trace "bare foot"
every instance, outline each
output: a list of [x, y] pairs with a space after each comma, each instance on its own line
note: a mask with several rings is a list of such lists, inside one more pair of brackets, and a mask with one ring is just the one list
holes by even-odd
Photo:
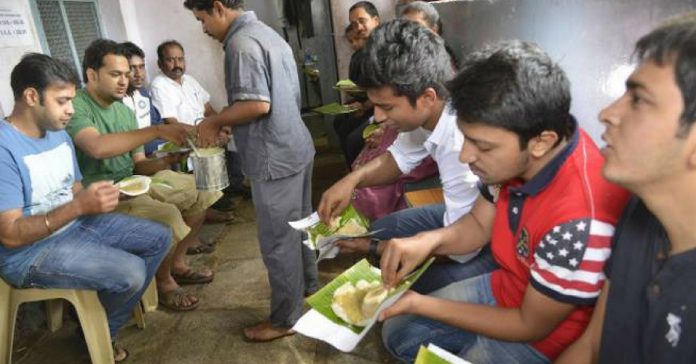
[[128, 358], [129, 354], [128, 351], [118, 344], [114, 342], [113, 341], [112, 345], [114, 356], [114, 361], [115, 363], [119, 363], [124, 361]]
[[234, 222], [238, 218], [231, 212], [226, 212], [220, 211], [213, 209], [207, 209], [205, 216], [205, 221], [211, 223], [223, 223], [221, 222], [229, 223]]
[[269, 321], [264, 321], [254, 326], [245, 328], [244, 331], [244, 340], [250, 342], [266, 342], [275, 340], [286, 336], [293, 335], [297, 332], [288, 327], [273, 327]]

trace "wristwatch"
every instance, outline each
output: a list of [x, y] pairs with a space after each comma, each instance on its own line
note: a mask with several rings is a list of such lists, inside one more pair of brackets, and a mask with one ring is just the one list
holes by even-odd
[[379, 267], [380, 257], [377, 250], [380, 240], [376, 238], [371, 238], [369, 247], [368, 256], [368, 262], [372, 265], [378, 267]]

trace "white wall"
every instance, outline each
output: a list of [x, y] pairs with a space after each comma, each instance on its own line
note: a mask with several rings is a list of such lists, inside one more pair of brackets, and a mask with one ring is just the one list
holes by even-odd
[[122, 14], [120, 2], [117, 0], [98, 0], [97, 5], [100, 21], [102, 28], [102, 37], [119, 42], [121, 42], [128, 40], [127, 34]]
[[16, 47], [9, 47], [0, 43], [0, 114], [9, 115], [14, 105], [14, 99], [10, 85], [10, 77], [11, 71], [25, 53], [30, 52], [42, 52], [41, 47], [34, 20], [30, 7], [29, 0], [0, 0], [0, 6], [10, 3], [15, 4], [20, 4], [23, 11], [29, 24], [29, 28], [33, 42], [27, 45]]
[[223, 51], [220, 43], [207, 36], [191, 12], [183, 7], [183, 1], [161, 0], [100, 0], [119, 3], [125, 30], [128, 39], [141, 47], [145, 51], [148, 76], [151, 81], [158, 73], [156, 48], [162, 42], [169, 39], [174, 39], [178, 41], [184, 46], [187, 66], [186, 72], [196, 78], [211, 95], [211, 105], [217, 110], [227, 104], [223, 78]]

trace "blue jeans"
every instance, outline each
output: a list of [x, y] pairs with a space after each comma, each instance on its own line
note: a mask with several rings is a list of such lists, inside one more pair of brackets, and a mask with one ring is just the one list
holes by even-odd
[[[30, 257], [17, 251], [17, 257], [28, 260], [22, 265], [6, 265], [0, 274], [13, 285], [19, 287], [78, 289], [96, 290], [107, 315], [111, 337], [115, 338], [117, 331], [130, 317], [135, 306], [139, 301], [157, 269], [169, 250], [172, 238], [170, 229], [163, 225], [146, 220], [119, 214], [102, 214], [79, 219], [65, 231], [37, 243]], [[15, 258], [11, 251], [0, 258], [11, 260]], [[13, 270], [8, 268], [25, 266], [25, 270]]]
[[[508, 342], [491, 339], [453, 327], [437, 321], [413, 315], [402, 315], [390, 319], [385, 322], [382, 329], [383, 343], [390, 353], [402, 361], [413, 362], [420, 346], [432, 343], [464, 359], [476, 364], [499, 363], [519, 363], [530, 364], [551, 362], [529, 344]], [[490, 274], [485, 274], [480, 276], [454, 283], [431, 294], [433, 296], [451, 300], [492, 306], [496, 306], [496, 301], [492, 294], [490, 283]]]
[[433, 204], [420, 207], [410, 208], [394, 212], [384, 217], [373, 222], [371, 226], [371, 230], [383, 229], [384, 230], [374, 236], [377, 238], [383, 240], [394, 238], [399, 238], [412, 236], [424, 231], [433, 230], [444, 227], [444, 222], [445, 204]]
[[[379, 233], [374, 236], [381, 240], [413, 236], [420, 232], [442, 228], [444, 224], [443, 219], [445, 211], [445, 204], [434, 204], [425, 206], [400, 210], [373, 222], [370, 230], [384, 229]], [[411, 289], [419, 293], [425, 294], [435, 291], [452, 283], [491, 272], [498, 268], [487, 244], [478, 256], [464, 263], [459, 263], [454, 261], [436, 262], [415, 282]]]

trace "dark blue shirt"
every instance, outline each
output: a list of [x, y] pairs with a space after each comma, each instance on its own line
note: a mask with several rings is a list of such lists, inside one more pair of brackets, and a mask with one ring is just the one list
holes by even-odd
[[624, 363], [638, 364], [643, 363], [696, 363], [696, 249], [669, 256], [670, 243], [662, 225], [638, 198], [634, 198], [628, 205], [617, 228], [613, 243], [613, 252], [609, 262], [605, 266], [605, 272], [610, 282], [610, 289], [606, 306], [600, 353], [600, 362], [609, 364]]

